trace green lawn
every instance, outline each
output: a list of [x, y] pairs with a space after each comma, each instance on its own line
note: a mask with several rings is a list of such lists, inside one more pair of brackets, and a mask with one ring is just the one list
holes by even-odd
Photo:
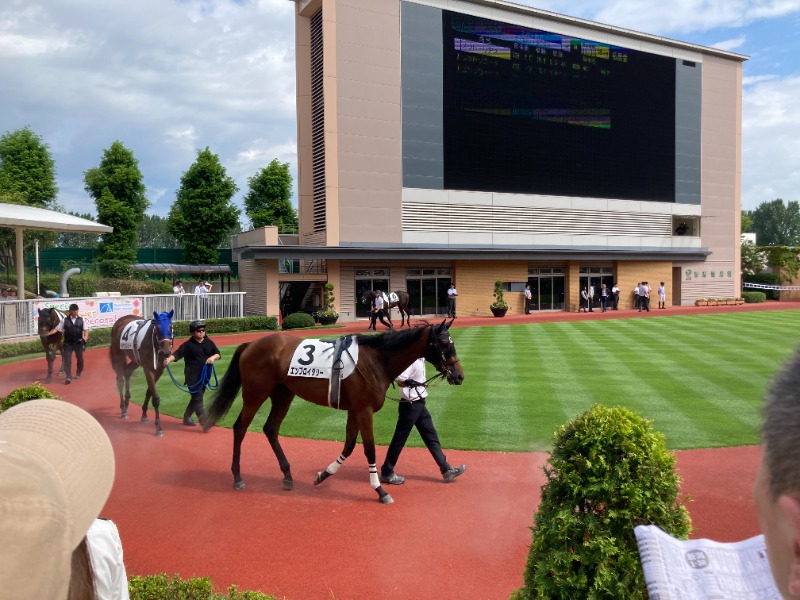
[[[791, 353], [800, 335], [800, 311], [768, 311], [762, 312], [693, 316], [674, 316], [562, 323], [505, 325], [451, 330], [465, 373], [463, 386], [438, 385], [430, 390], [428, 404], [445, 448], [505, 451], [548, 450], [555, 429], [594, 403], [627, 407], [654, 421], [656, 428], [664, 433], [670, 448], [679, 449], [757, 444], [761, 401], [769, 380]], [[296, 399], [283, 425], [281, 435], [316, 439], [343, 440], [346, 414]], [[166, 373], [159, 383], [163, 413], [181, 417], [189, 396], [178, 391]], [[396, 415], [396, 403], [388, 399], [382, 411], [376, 415], [376, 436], [379, 444], [389, 444]], [[144, 379], [139, 370], [134, 377], [134, 398], [140, 403], [144, 393]], [[234, 348], [223, 348], [223, 359], [215, 364], [221, 379]], [[250, 430], [261, 431], [269, 406], [266, 401]], [[231, 426], [242, 405], [238, 398], [222, 426]], [[422, 445], [415, 431], [408, 445]], [[173, 373], [182, 378], [182, 363], [176, 363]], [[138, 409], [132, 408], [131, 418], [138, 418]], [[397, 392], [390, 387], [389, 396], [397, 398]]]

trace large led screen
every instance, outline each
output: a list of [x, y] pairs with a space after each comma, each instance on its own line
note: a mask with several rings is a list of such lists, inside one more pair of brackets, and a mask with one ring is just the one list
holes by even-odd
[[444, 188], [452, 189], [675, 202], [675, 111], [676, 59], [668, 57], [443, 10], [443, 96]]

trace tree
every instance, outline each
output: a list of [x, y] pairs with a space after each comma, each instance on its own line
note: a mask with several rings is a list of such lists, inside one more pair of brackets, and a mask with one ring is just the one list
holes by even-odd
[[[56, 203], [58, 188], [56, 182], [56, 168], [48, 145], [27, 126], [25, 128], [5, 133], [0, 139], [0, 202], [44, 208], [57, 208]], [[0, 228], [0, 257], [7, 270], [11, 268], [16, 250], [16, 235], [13, 229]], [[43, 246], [49, 246], [55, 238], [55, 232], [25, 231], [23, 239], [26, 252], [32, 247], [35, 239], [40, 239]]]
[[741, 270], [743, 276], [750, 276], [760, 273], [766, 265], [766, 261], [764, 256], [753, 243], [746, 242], [741, 244]]
[[138, 229], [138, 247], [143, 248], [182, 248], [177, 239], [168, 231], [168, 219], [157, 215], [145, 215], [143, 220]]
[[0, 195], [5, 203], [10, 198], [15, 198], [19, 204], [44, 208], [49, 208], [55, 203], [58, 193], [55, 164], [48, 147], [41, 138], [28, 127], [19, 130], [5, 133], [0, 139]]
[[217, 156], [207, 148], [198, 152], [197, 159], [183, 175], [181, 179], [181, 185], [168, 215], [168, 231], [184, 244], [186, 262], [190, 264], [215, 264], [219, 261], [218, 249], [221, 244], [234, 230], [238, 225], [239, 209], [230, 202], [238, 189], [233, 179], [227, 175]]
[[288, 163], [279, 163], [277, 159], [273, 159], [270, 164], [248, 180], [250, 189], [244, 198], [245, 211], [251, 221], [253, 228], [268, 226], [277, 226], [280, 232], [287, 233], [296, 233], [298, 229], [298, 221], [296, 211], [290, 202], [292, 181]]
[[761, 246], [800, 246], [800, 203], [796, 201], [790, 201], [786, 205], [781, 198], [762, 203], [752, 212], [752, 231], [756, 233], [757, 243]]
[[753, 222], [752, 211], [741, 210], [741, 233], [752, 232]]
[[98, 262], [111, 261], [120, 261], [131, 263], [136, 262], [137, 228], [144, 218], [145, 210], [150, 205], [145, 195], [146, 189], [142, 181], [143, 177], [138, 166], [138, 161], [131, 152], [120, 141], [115, 141], [104, 153], [99, 166], [88, 170], [84, 174], [85, 190], [94, 198], [97, 208], [98, 222], [115, 228], [112, 233], [104, 234], [98, 248], [99, 252]]

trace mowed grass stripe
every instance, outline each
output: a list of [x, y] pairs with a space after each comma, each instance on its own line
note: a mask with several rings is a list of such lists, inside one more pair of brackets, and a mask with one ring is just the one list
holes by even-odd
[[[539, 323], [451, 329], [465, 373], [464, 386], [449, 386], [444, 383], [432, 388], [428, 403], [445, 448], [524, 451], [549, 448], [555, 430], [595, 402], [625, 406], [655, 420], [655, 426], [665, 434], [671, 448], [710, 447], [758, 443], [759, 408], [769, 380], [789, 356], [800, 338], [800, 311], [769, 311], [718, 315], [669, 316], [543, 324]], [[296, 399], [283, 427], [282, 434], [321, 439], [343, 440], [346, 414]], [[159, 385], [163, 412], [180, 417], [188, 400], [164, 376]], [[398, 406], [389, 400], [375, 418], [377, 443], [387, 444], [393, 431]], [[268, 401], [258, 413], [250, 430], [260, 431], [269, 409]], [[141, 400], [144, 394], [143, 376], [134, 376], [134, 398]], [[223, 349], [223, 361], [217, 362], [217, 372], [223, 375], [233, 347]], [[242, 407], [238, 398], [224, 424], [231, 425]], [[415, 433], [409, 445], [422, 445]], [[398, 391], [390, 388], [388, 395], [398, 397]]]

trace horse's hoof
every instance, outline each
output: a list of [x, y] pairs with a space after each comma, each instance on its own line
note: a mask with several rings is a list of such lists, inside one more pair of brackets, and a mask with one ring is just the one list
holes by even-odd
[[283, 486], [284, 490], [288, 490], [289, 491], [293, 490], [293, 480], [289, 479], [284, 479], [283, 482]]
[[121, 417], [124, 420], [128, 420], [129, 418], [128, 414], [127, 413], [123, 413], [122, 412]]
[[163, 430], [158, 430], [155, 432], [155, 436], [159, 437], [163, 437], [164, 435], [164, 434]]
[[384, 496], [379, 498], [380, 503], [385, 504], [392, 504], [394, 501], [392, 497], [388, 494]]
[[143, 423], [147, 423], [149, 422], [147, 417], [141, 417], [140, 422]]
[[246, 489], [246, 485], [244, 481], [238, 481], [233, 483], [233, 488], [236, 490], [242, 490]]

